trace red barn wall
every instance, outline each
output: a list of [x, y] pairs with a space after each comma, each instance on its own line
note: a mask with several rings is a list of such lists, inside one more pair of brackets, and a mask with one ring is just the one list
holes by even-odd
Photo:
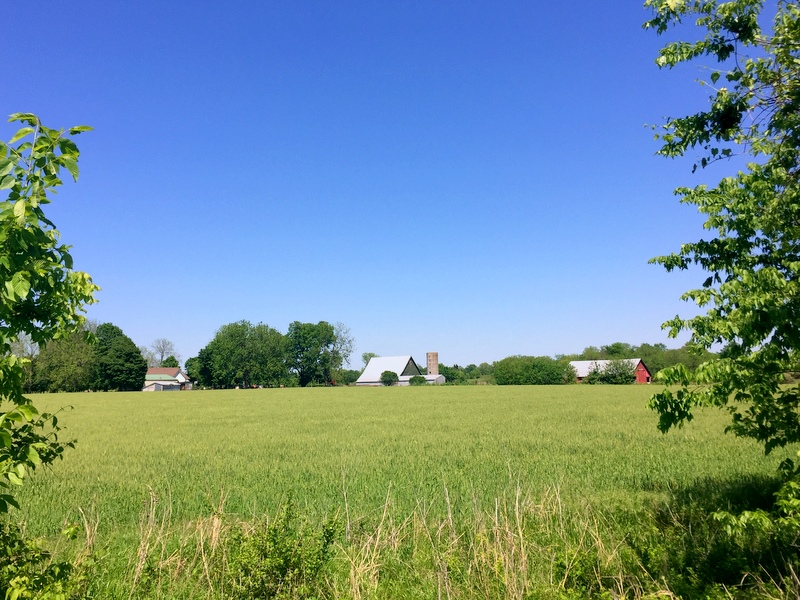
[[636, 379], [636, 383], [651, 383], [651, 376], [644, 363], [640, 361], [637, 366], [635, 371]]

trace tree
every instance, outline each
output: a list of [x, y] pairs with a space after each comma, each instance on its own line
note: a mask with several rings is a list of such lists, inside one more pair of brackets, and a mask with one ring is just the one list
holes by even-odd
[[494, 375], [497, 385], [549, 385], [562, 384], [574, 381], [574, 372], [569, 365], [555, 360], [549, 357], [511, 356], [494, 363]]
[[143, 386], [147, 369], [147, 363], [132, 340], [117, 326], [110, 323], [103, 323], [97, 327], [97, 342], [94, 349], [95, 358], [93, 368], [92, 385], [95, 390], [112, 391], [140, 391]]
[[75, 331], [68, 336], [53, 340], [43, 345], [33, 365], [33, 386], [37, 391], [60, 392], [73, 392], [89, 390], [92, 385], [92, 379], [95, 357], [94, 349], [88, 331]]
[[200, 382], [201, 376], [200, 372], [201, 364], [199, 356], [197, 357], [191, 357], [185, 361], [185, 371], [189, 379], [194, 382]]
[[667, 120], [657, 137], [663, 142], [659, 154], [669, 157], [683, 156], [691, 150], [701, 153], [695, 169], [736, 155], [750, 162], [734, 175], [723, 178], [714, 188], [704, 185], [676, 190], [683, 202], [695, 206], [706, 218], [705, 228], [714, 234], [711, 239], [683, 244], [678, 252], [652, 259], [670, 271], [697, 264], [709, 274], [701, 286], [682, 295], [707, 311], [689, 320], [677, 317], [664, 324], [673, 337], [685, 330], [691, 332], [691, 347], [700, 350], [723, 344], [726, 354], [700, 364], [694, 376], [711, 386], [690, 390], [688, 372], [681, 365], [663, 370], [661, 378], [665, 383], [681, 385], [680, 391], [665, 390], [654, 396], [650, 404], [660, 413], [659, 427], [664, 432], [691, 419], [694, 406], [725, 406], [733, 418], [728, 431], [760, 441], [767, 452], [800, 440], [800, 391], [797, 385], [784, 386], [784, 373], [798, 371], [800, 336], [800, 161], [800, 7], [790, 2], [777, 2], [772, 32], [762, 31], [758, 21], [763, 2], [752, 0], [689, 2], [677, 0], [647, 0], [655, 15], [644, 25], [660, 33], [692, 16], [705, 35], [695, 42], [673, 42], [662, 48], [656, 64], [670, 68], [706, 55], [717, 62], [705, 83], [713, 90], [708, 108], [692, 115]]
[[11, 116], [10, 121], [24, 124], [7, 144], [0, 142], [0, 190], [8, 190], [8, 197], [0, 203], [0, 281], [4, 282], [0, 295], [0, 432], [0, 513], [8, 512], [9, 506], [18, 506], [13, 489], [22, 484], [28, 472], [43, 464], [53, 463], [71, 443], [59, 441], [57, 420], [52, 414], [40, 413], [23, 395], [25, 369], [30, 360], [14, 353], [13, 346], [25, 334], [34, 344], [42, 345], [80, 330], [84, 321], [83, 306], [95, 302], [94, 295], [98, 288], [87, 274], [74, 270], [69, 247], [59, 242], [60, 235], [42, 209], [49, 201], [48, 194], [63, 183], [59, 177], [62, 167], [77, 181], [79, 150], [70, 137], [91, 129], [85, 126], [74, 127], [65, 132], [44, 127], [35, 115], [18, 113]]
[[161, 367], [170, 368], [177, 368], [180, 366], [178, 360], [174, 355], [170, 355], [161, 363]]
[[399, 382], [399, 378], [397, 372], [387, 370], [381, 373], [380, 378], [381, 383], [385, 386], [391, 386], [395, 385]]
[[262, 323], [253, 326], [249, 321], [243, 320], [221, 326], [208, 345], [200, 351], [198, 357], [187, 360], [187, 375], [204, 386], [223, 388], [261, 386], [275, 386], [287, 383], [289, 378], [288, 368], [286, 362], [286, 340], [280, 332]]
[[139, 346], [139, 350], [142, 356], [145, 360], [147, 364], [148, 368], [158, 367], [159, 363], [158, 359], [151, 349], [146, 346]]
[[422, 386], [427, 385], [427, 381], [424, 376], [420, 375], [413, 375], [409, 381], [409, 385], [414, 386]]
[[23, 390], [27, 392], [31, 391], [33, 383], [33, 362], [39, 354], [39, 346], [28, 334], [21, 332], [17, 339], [10, 344], [11, 352], [25, 361], [24, 370]]
[[379, 357], [379, 355], [375, 353], [371, 352], [364, 352], [361, 357], [365, 367], [369, 362], [372, 358]]
[[296, 321], [290, 324], [287, 334], [288, 344], [288, 355], [290, 368], [297, 374], [300, 385], [304, 387], [310, 383], [323, 384], [331, 382], [333, 368], [336, 360], [333, 355], [336, 341], [335, 327], [322, 320], [316, 324], [308, 323], [301, 323]]

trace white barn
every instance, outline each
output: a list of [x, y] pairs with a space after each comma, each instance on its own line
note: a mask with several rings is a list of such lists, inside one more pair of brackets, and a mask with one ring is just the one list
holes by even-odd
[[425, 378], [428, 384], [441, 384], [445, 383], [445, 377], [436, 373], [423, 375], [413, 358], [409, 355], [404, 356], [382, 357], [372, 357], [364, 370], [356, 382], [356, 386], [379, 386], [383, 385], [380, 379], [382, 373], [386, 371], [391, 371], [397, 373], [399, 380], [398, 385], [403, 386], [408, 386], [411, 378], [415, 376], [421, 376]]

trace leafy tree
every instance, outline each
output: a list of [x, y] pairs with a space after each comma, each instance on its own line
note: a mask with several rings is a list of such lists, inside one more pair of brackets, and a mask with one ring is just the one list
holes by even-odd
[[198, 358], [187, 360], [187, 375], [206, 386], [221, 388], [261, 386], [274, 386], [286, 383], [290, 379], [286, 362], [286, 340], [281, 333], [265, 324], [261, 323], [254, 326], [249, 321], [243, 320], [221, 326], [208, 346], [200, 351]]
[[800, 255], [800, 69], [800, 8], [795, 3], [777, 2], [772, 32], [762, 31], [758, 21], [763, 2], [748, 0], [690, 2], [674, 0], [648, 0], [645, 4], [653, 10], [653, 18], [644, 25], [661, 33], [693, 16], [704, 37], [694, 42], [671, 42], [661, 50], [657, 65], [670, 68], [703, 56], [716, 60], [705, 83], [713, 90], [707, 109], [685, 117], [668, 119], [658, 135], [663, 143], [659, 153], [670, 158], [693, 151], [701, 153], [695, 169], [737, 154], [752, 161], [734, 175], [722, 179], [714, 188], [704, 185], [676, 190], [684, 203], [695, 205], [706, 218], [705, 228], [714, 234], [711, 239], [683, 244], [678, 252], [652, 259], [670, 271], [696, 264], [709, 273], [702, 286], [682, 295], [707, 311], [691, 319], [675, 318], [664, 324], [672, 337], [688, 329], [693, 349], [708, 349], [717, 343], [726, 346], [725, 355], [700, 364], [695, 377], [712, 385], [690, 390], [688, 373], [681, 365], [663, 370], [662, 380], [682, 387], [677, 391], [666, 389], [653, 397], [651, 404], [659, 413], [662, 432], [691, 419], [695, 405], [725, 406], [733, 416], [729, 431], [762, 442], [766, 451], [800, 440], [800, 390], [797, 385], [784, 386], [784, 373], [798, 370], [797, 358], [800, 347]]
[[95, 357], [93, 367], [92, 385], [94, 389], [106, 391], [138, 391], [142, 389], [147, 371], [147, 363], [132, 340], [117, 326], [110, 323], [103, 323], [97, 327], [96, 337], [97, 341], [94, 350]]
[[180, 366], [178, 360], [174, 355], [170, 355], [161, 363], [161, 367], [170, 368], [177, 368]]
[[48, 342], [42, 346], [33, 366], [33, 386], [37, 391], [60, 392], [71, 392], [84, 391], [91, 388], [95, 357], [95, 352], [87, 331], [76, 331], [65, 337]]
[[[551, 385], [568, 383], [570, 376], [570, 366], [549, 357], [511, 356], [494, 363], [494, 375], [497, 385]], [[574, 370], [571, 377], [574, 382]]]
[[348, 369], [340, 369], [337, 374], [336, 384], [341, 385], [350, 385], [356, 382], [362, 372], [358, 370]]
[[329, 383], [332, 379], [333, 368], [338, 359], [334, 357], [336, 339], [335, 328], [324, 320], [316, 324], [308, 323], [301, 323], [296, 321], [290, 324], [287, 334], [288, 342], [288, 357], [291, 370], [297, 374], [300, 386], [306, 387], [309, 383], [322, 384]]
[[60, 177], [62, 167], [77, 180], [79, 150], [70, 137], [91, 129], [84, 126], [74, 127], [65, 132], [44, 127], [33, 114], [13, 114], [9, 120], [24, 124], [7, 144], [0, 142], [0, 190], [8, 190], [8, 196], [0, 205], [0, 280], [5, 283], [0, 295], [0, 453], [0, 513], [8, 512], [9, 506], [17, 506], [13, 489], [22, 483], [28, 472], [43, 464], [53, 463], [70, 444], [59, 441], [57, 419], [48, 413], [40, 414], [33, 404], [23, 396], [25, 369], [30, 360], [14, 353], [13, 346], [25, 334], [32, 343], [42, 345], [80, 330], [84, 321], [83, 306], [94, 302], [94, 293], [99, 289], [86, 273], [75, 271], [68, 246], [59, 243], [59, 233], [44, 214], [43, 207], [49, 202], [48, 194], [62, 184]]
[[[761, 442], [766, 452], [800, 441], [800, 387], [796, 382], [786, 385], [786, 374], [800, 371], [800, 218], [800, 6], [788, 0], [770, 4], [768, 12], [774, 14], [771, 31], [762, 30], [759, 20], [764, 3], [760, 0], [733, 0], [721, 3], [714, 0], [646, 0], [654, 15], [644, 26], [661, 33], [694, 17], [701, 38], [691, 42], [677, 41], [663, 46], [656, 64], [669, 68], [706, 56], [717, 63], [708, 69], [707, 85], [712, 91], [707, 108], [691, 115], [667, 120], [658, 134], [662, 144], [660, 154], [671, 158], [699, 152], [696, 169], [736, 156], [740, 170], [712, 185], [678, 188], [683, 203], [693, 205], [705, 216], [710, 238], [683, 244], [678, 252], [652, 259], [670, 271], [698, 264], [708, 275], [702, 285], [683, 294], [683, 299], [692, 301], [706, 312], [689, 320], [678, 316], [664, 324], [672, 337], [689, 330], [691, 347], [700, 350], [722, 345], [725, 352], [699, 365], [693, 376], [703, 387], [690, 387], [691, 376], [683, 364], [661, 370], [660, 379], [680, 389], [665, 389], [651, 398], [651, 405], [659, 414], [659, 429], [665, 432], [692, 419], [695, 406], [725, 407], [732, 416], [728, 431]], [[780, 467], [785, 478], [771, 513], [757, 511], [724, 517], [728, 531], [740, 532], [755, 528], [777, 539], [790, 540], [786, 547], [796, 556], [797, 533], [800, 529], [800, 468], [788, 459]]]
[[375, 353], [371, 352], [364, 352], [361, 357], [364, 364], [364, 366], [366, 366], [372, 358], [379, 357], [379, 355]]
[[381, 383], [385, 386], [391, 386], [395, 385], [399, 382], [399, 378], [397, 372], [387, 370], [381, 373], [380, 378]]
[[201, 378], [200, 371], [201, 364], [199, 357], [192, 357], [187, 359], [185, 365], [185, 371], [187, 376], [191, 381], [195, 381], [199, 382]]

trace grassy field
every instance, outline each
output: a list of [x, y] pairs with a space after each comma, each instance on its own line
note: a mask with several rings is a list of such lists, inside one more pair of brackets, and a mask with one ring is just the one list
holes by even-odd
[[[520, 499], [541, 509], [547, 498], [567, 513], [618, 518], [664, 503], [678, 491], [715, 488], [768, 479], [788, 450], [765, 458], [759, 445], [722, 434], [727, 415], [716, 411], [703, 412], [685, 429], [665, 435], [656, 432], [656, 416], [645, 407], [651, 386], [475, 387], [335, 388], [205, 391], [182, 393], [98, 393], [33, 396], [39, 408], [71, 407], [60, 419], [79, 445], [49, 471], [38, 473], [21, 496], [28, 530], [35, 535], [50, 535], [68, 521], [81, 522], [81, 509], [96, 526], [96, 545], [106, 557], [107, 590], [125, 598], [120, 589], [131, 586], [131, 566], [142, 539], [141, 519], [151, 510], [175, 530], [222, 512], [229, 519], [252, 522], [276, 512], [290, 497], [303, 518], [315, 524], [336, 513], [349, 534], [357, 523], [372, 536], [387, 519], [396, 525], [422, 519], [429, 534], [448, 523], [456, 540], [487, 515], [519, 511]], [[354, 562], [342, 559], [350, 579], [328, 584], [329, 595], [348, 597], [393, 597], [384, 568], [382, 579], [364, 587], [353, 579]], [[445, 585], [432, 557], [431, 571], [419, 597], [435, 590], [457, 597], [455, 584]], [[554, 577], [551, 563], [549, 583], [569, 592], [569, 577]], [[151, 597], [172, 597], [160, 587]], [[348, 541], [339, 544], [342, 556], [348, 556]], [[462, 597], [472, 596], [470, 584], [461, 588]], [[509, 597], [506, 586], [495, 597]]]

